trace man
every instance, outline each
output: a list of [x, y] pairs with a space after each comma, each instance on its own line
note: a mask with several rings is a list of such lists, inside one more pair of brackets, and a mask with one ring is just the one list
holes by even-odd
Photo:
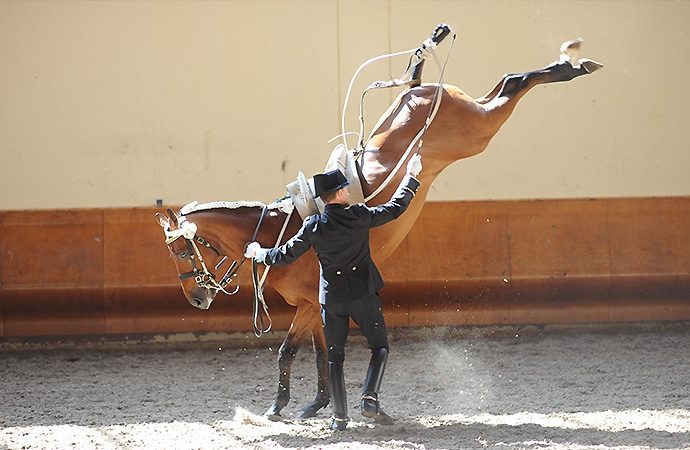
[[362, 204], [350, 206], [349, 182], [340, 170], [314, 175], [315, 197], [320, 197], [326, 206], [324, 212], [306, 218], [300, 230], [282, 246], [270, 249], [261, 248], [257, 241], [248, 244], [245, 256], [272, 266], [279, 266], [291, 263], [313, 247], [320, 263], [320, 287], [319, 291], [323, 325], [328, 352], [328, 377], [334, 414], [329, 427], [334, 430], [344, 430], [348, 423], [346, 393], [343, 372], [343, 365], [350, 318], [358, 325], [366, 338], [372, 354], [364, 386], [361, 404], [361, 413], [366, 417], [373, 418], [377, 423], [390, 425], [395, 422], [381, 409], [378, 397], [380, 386], [388, 356], [389, 344], [378, 291], [384, 287], [384, 282], [370, 255], [369, 240], [369, 229], [382, 225], [397, 218], [407, 209], [419, 186], [419, 181], [415, 178], [422, 169], [420, 154], [415, 154], [408, 163], [406, 176], [391, 199], [385, 204], [370, 208]]

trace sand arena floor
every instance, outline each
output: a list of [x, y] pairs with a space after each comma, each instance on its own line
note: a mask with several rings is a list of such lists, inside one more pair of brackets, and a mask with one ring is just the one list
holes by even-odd
[[336, 433], [326, 429], [330, 406], [315, 419], [295, 420], [295, 413], [315, 395], [315, 367], [310, 349], [300, 352], [292, 372], [292, 401], [284, 410], [285, 422], [270, 422], [261, 416], [271, 403], [277, 388], [277, 349], [280, 336], [214, 341], [185, 340], [153, 345], [137, 343], [62, 343], [4, 344], [0, 349], [0, 449], [494, 449], [690, 449], [690, 324], [608, 326], [391, 330], [392, 348], [381, 394], [384, 409], [398, 420], [394, 426], [376, 426], [359, 415], [358, 402], [369, 354], [361, 337], [351, 336], [346, 361], [346, 379], [351, 420], [347, 431]]

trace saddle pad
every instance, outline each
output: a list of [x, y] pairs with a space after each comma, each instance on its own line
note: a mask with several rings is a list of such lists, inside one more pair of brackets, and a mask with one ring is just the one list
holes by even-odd
[[[343, 144], [338, 144], [332, 152], [325, 169], [324, 173], [337, 168], [343, 173], [350, 182], [350, 198], [352, 204], [363, 203], [364, 197], [357, 170], [356, 162], [352, 152], [347, 151]], [[303, 219], [314, 214], [321, 214], [324, 210], [324, 203], [318, 198], [314, 199], [314, 189], [313, 178], [306, 179], [303, 173], [299, 171], [297, 180], [287, 185], [286, 187], [288, 194], [292, 200], [295, 207], [300, 215]]]

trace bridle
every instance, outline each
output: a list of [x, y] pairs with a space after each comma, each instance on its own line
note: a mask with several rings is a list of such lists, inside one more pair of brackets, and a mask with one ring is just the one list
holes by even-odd
[[[239, 261], [235, 259], [219, 282], [216, 275], [208, 270], [207, 266], [199, 249], [198, 244], [210, 249], [221, 259], [214, 268], [216, 272], [227, 259], [227, 255], [221, 255], [220, 251], [207, 240], [201, 236], [197, 235], [197, 227], [195, 223], [187, 221], [185, 216], [181, 215], [178, 219], [178, 230], [165, 229], [166, 242], [168, 246], [181, 237], [185, 239], [188, 253], [192, 266], [192, 270], [178, 276], [179, 280], [185, 280], [193, 277], [199, 288], [215, 291], [214, 297], [219, 291], [231, 296], [239, 292], [240, 285], [238, 281], [233, 291], [226, 290], [227, 286], [239, 277], [239, 270], [247, 259], [243, 254]], [[268, 312], [268, 308], [263, 296], [263, 285], [270, 267], [266, 267], [260, 280], [256, 260], [252, 260], [252, 276], [254, 287], [254, 309], [253, 317], [254, 334], [258, 337], [272, 328], [272, 320]], [[268, 210], [268, 206], [264, 205], [259, 219], [250, 242], [255, 242]], [[277, 241], [276, 246], [280, 244], [292, 214], [293, 208], [288, 214]], [[268, 321], [268, 327], [264, 326], [264, 313]], [[263, 315], [259, 303], [263, 308]]]
[[[210, 249], [219, 257], [221, 256], [220, 252], [212, 244], [202, 237], [196, 234], [197, 228], [195, 222], [188, 222], [184, 216], [180, 216], [179, 221], [179, 228], [175, 230], [165, 230], [166, 239], [164, 243], [168, 246], [180, 238], [184, 238], [192, 265], [192, 270], [181, 274], [178, 277], [180, 281], [192, 278], [200, 288], [212, 290], [216, 292], [222, 292], [228, 295], [235, 295], [239, 290], [239, 282], [234, 291], [228, 291], [225, 289], [237, 276], [243, 261], [242, 259], [238, 265], [236, 259], [219, 282], [216, 278], [216, 274], [210, 271], [207, 266], [203, 256], [199, 250], [198, 244]], [[227, 259], [227, 255], [223, 255], [223, 258], [216, 264], [215, 268], [216, 272]]]
[[[200, 244], [212, 250], [220, 257], [220, 252], [210, 243], [200, 236], [195, 236], [191, 239], [185, 238], [186, 244], [192, 265], [192, 270], [182, 274], [178, 277], [181, 281], [190, 278], [194, 277], [195, 281], [200, 288], [208, 289], [222, 292], [228, 295], [233, 295], [237, 293], [239, 289], [239, 283], [234, 291], [227, 291], [225, 288], [238, 276], [238, 272], [245, 259], [242, 259], [239, 265], [235, 259], [226, 273], [220, 281], [216, 281], [216, 275], [208, 270], [202, 255], [198, 248], [197, 244]], [[215, 267], [216, 272], [228, 258], [224, 254], [221, 260]], [[197, 259], [199, 261], [200, 269], [196, 264]]]
[[[243, 255], [240, 260], [235, 259], [219, 282], [215, 274], [209, 271], [197, 244], [201, 245], [212, 250], [217, 256], [222, 258], [215, 267], [216, 272], [227, 259], [227, 255], [222, 255], [217, 248], [201, 236], [197, 235], [197, 224], [187, 221], [186, 216], [180, 215], [178, 229], [174, 230], [166, 229], [166, 245], [170, 245], [181, 237], [185, 239], [187, 248], [192, 266], [192, 270], [178, 276], [179, 280], [185, 280], [193, 277], [198, 287], [224, 293], [228, 295], [235, 295], [239, 290], [239, 282], [233, 292], [225, 289], [239, 275], [239, 271], [246, 259]], [[266, 214], [268, 207], [263, 205], [261, 214], [251, 241], [255, 241]]]

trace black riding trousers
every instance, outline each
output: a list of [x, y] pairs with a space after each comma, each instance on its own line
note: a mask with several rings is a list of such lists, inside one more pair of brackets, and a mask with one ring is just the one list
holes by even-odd
[[389, 348], [386, 327], [381, 307], [381, 301], [378, 294], [370, 294], [357, 299], [339, 303], [321, 305], [322, 319], [328, 352], [328, 358], [329, 362], [343, 363], [345, 356], [345, 345], [349, 330], [349, 321], [350, 317], [357, 324], [366, 338], [369, 346], [372, 350], [380, 348]]

